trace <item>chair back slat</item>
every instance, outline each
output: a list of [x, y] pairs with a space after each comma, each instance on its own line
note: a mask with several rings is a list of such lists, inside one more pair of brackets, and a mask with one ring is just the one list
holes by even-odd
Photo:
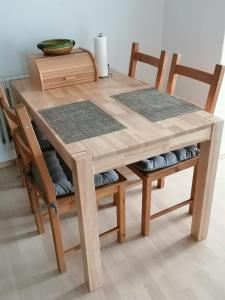
[[32, 157], [30, 149], [27, 146], [22, 138], [20, 133], [19, 132], [19, 128], [16, 128], [14, 132], [14, 139], [15, 143], [17, 146], [17, 150], [19, 153], [22, 160], [23, 168], [24, 171], [29, 172], [31, 169]]
[[193, 79], [196, 80], [203, 82], [207, 84], [211, 84], [212, 78], [213, 78], [213, 74], [212, 74], [199, 70], [185, 66], [181, 65], [177, 65], [176, 68], [176, 73], [182, 76], [188, 77]]
[[136, 52], [134, 55], [134, 59], [141, 62], [157, 67], [159, 66], [159, 58], [146, 54], [140, 52]]
[[129, 76], [133, 78], [135, 77], [136, 70], [137, 60], [135, 58], [135, 54], [138, 52], [139, 48], [139, 43], [132, 43], [131, 53], [130, 60], [128, 75]]
[[212, 113], [216, 110], [215, 109], [216, 105], [220, 90], [224, 75], [225, 71], [225, 66], [217, 64], [214, 71], [213, 77], [211, 83], [210, 88], [205, 106], [205, 110]]
[[181, 54], [173, 54], [172, 61], [171, 60], [171, 65], [168, 79], [167, 88], [167, 93], [171, 95], [174, 95], [176, 85], [178, 74], [176, 72], [176, 67], [181, 61]]
[[168, 53], [166, 51], [162, 50], [161, 53], [160, 58], [158, 64], [158, 70], [155, 83], [155, 88], [157, 89], [161, 89], [161, 88], [163, 84], [164, 76], [168, 59]]
[[41, 150], [35, 134], [29, 117], [25, 107], [21, 104], [19, 104], [19, 105], [15, 107], [15, 112], [19, 122], [18, 126], [21, 131], [20, 136], [23, 140], [23, 136], [25, 136], [27, 146], [31, 154], [32, 162], [33, 163], [34, 163], [38, 170], [44, 189], [46, 199], [45, 200], [49, 203], [55, 200], [55, 191], [52, 180], [51, 178], [46, 164]]
[[148, 64], [157, 68], [158, 68], [155, 84], [155, 89], [160, 89], [162, 85], [164, 75], [167, 62], [167, 58], [168, 56], [166, 52], [167, 51], [162, 50], [159, 58], [140, 52], [139, 51], [139, 43], [132, 43], [132, 44], [129, 69], [128, 76], [132, 77], [133, 79], [135, 76], [137, 63], [138, 61], [144, 63]]
[[13, 132], [17, 126], [17, 119], [15, 113], [11, 107], [9, 106], [7, 98], [1, 85], [0, 86], [0, 106], [2, 109], [7, 122], [10, 128], [12, 135], [13, 133]]
[[[17, 143], [14, 138], [14, 133], [15, 131], [18, 127], [18, 121], [14, 111], [9, 105], [7, 98], [1, 85], [0, 86], [0, 106], [3, 112], [5, 118], [10, 130], [10, 132], [14, 140], [14, 144], [17, 157], [18, 161], [18, 165], [21, 172], [23, 172], [23, 168], [24, 168], [22, 161], [21, 160], [20, 150], [19, 152]], [[23, 179], [23, 175], [22, 173], [22, 177]]]
[[209, 85], [209, 90], [206, 102], [205, 101], [204, 109], [208, 112], [213, 113], [215, 109], [220, 89], [224, 74], [225, 70], [225, 67], [221, 65], [216, 65], [213, 73], [211, 73], [181, 65], [181, 54], [173, 54], [170, 71], [168, 79], [167, 88], [167, 93], [174, 95], [178, 75], [190, 78], [204, 83]]

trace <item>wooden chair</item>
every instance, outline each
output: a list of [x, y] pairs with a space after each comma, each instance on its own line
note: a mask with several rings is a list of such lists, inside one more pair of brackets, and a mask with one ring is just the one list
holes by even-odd
[[[7, 98], [1, 85], [0, 86], [0, 107], [2, 110], [5, 118], [10, 130], [10, 132], [13, 138], [15, 130], [18, 126], [18, 122], [17, 118], [13, 109], [9, 106]], [[17, 157], [17, 162], [21, 178], [22, 186], [26, 187], [27, 189], [31, 210], [33, 213], [33, 205], [31, 200], [30, 189], [30, 184], [26, 177], [24, 175], [24, 168], [20, 153], [18, 149], [18, 147], [16, 141], [14, 141], [14, 145]]]
[[[65, 213], [75, 209], [76, 205], [76, 194], [71, 193], [58, 197], [56, 195], [56, 189], [51, 176], [42, 152], [40, 148], [35, 135], [27, 112], [24, 106], [20, 105], [16, 108], [16, 115], [19, 120], [19, 125], [15, 132], [15, 139], [22, 157], [27, 174], [31, 174], [34, 175], [34, 167], [38, 172], [38, 176], [40, 180], [34, 180], [35, 177], [28, 176], [32, 184], [32, 198], [37, 226], [40, 233], [44, 232], [43, 214], [40, 209], [39, 200], [37, 196], [37, 190], [42, 195], [47, 207], [50, 220], [53, 237], [58, 268], [59, 272], [66, 272], [66, 267], [64, 255], [80, 249], [80, 244], [66, 250], [63, 249], [63, 245], [61, 233], [61, 228], [59, 218], [59, 214]], [[96, 195], [97, 201], [107, 196], [111, 196], [112, 195], [116, 203], [117, 213], [117, 226], [101, 234], [100, 237], [112, 233], [117, 232], [117, 238], [119, 242], [123, 242], [125, 237], [125, 179], [122, 175], [118, 174], [118, 181], [96, 188]], [[50, 152], [44, 154], [48, 156]]]
[[129, 76], [133, 78], [135, 77], [137, 61], [148, 64], [157, 68], [158, 69], [156, 78], [155, 85], [154, 87], [157, 89], [161, 89], [167, 61], [168, 54], [163, 49], [159, 58], [146, 54], [139, 52], [139, 43], [134, 42], [132, 45], [131, 52], [129, 69], [128, 76]]
[[[1, 85], [0, 86], [0, 107], [2, 110], [5, 118], [10, 130], [12, 137], [14, 137], [15, 130], [18, 128], [18, 120], [16, 116], [14, 111], [9, 105], [7, 98]], [[32, 213], [34, 212], [33, 204], [31, 200], [30, 183], [24, 175], [24, 169], [23, 162], [21, 158], [20, 151], [18, 150], [18, 146], [15, 140], [14, 141], [14, 145], [17, 157], [17, 162], [21, 178], [22, 186], [26, 187], [28, 194], [29, 201]]]
[[[9, 106], [7, 98], [1, 85], [0, 86], [0, 107], [2, 110], [5, 117], [7, 123], [9, 127], [11, 135], [13, 136], [14, 132], [18, 125], [17, 124], [17, 119], [13, 109]], [[20, 155], [17, 149], [16, 145], [15, 144], [15, 148], [18, 160], [18, 164], [21, 175], [23, 173], [21, 162]], [[25, 185], [24, 176], [22, 175], [22, 180]]]
[[[191, 158], [183, 161], [179, 163], [168, 167], [150, 172], [144, 172], [139, 170], [135, 164], [129, 166], [132, 171], [138, 176], [142, 179], [143, 188], [142, 195], [142, 220], [141, 231], [143, 235], [148, 235], [150, 228], [150, 221], [165, 214], [184, 206], [189, 204], [189, 210], [192, 214], [193, 206], [193, 198], [195, 189], [197, 169], [198, 167], [199, 155], [196, 156]], [[191, 195], [190, 199], [181, 202], [177, 204], [154, 214], [151, 214], [151, 202], [152, 182], [155, 180], [162, 180], [161, 185], [163, 185], [164, 179], [165, 177], [188, 168], [194, 167]], [[225, 67], [221, 65], [216, 65], [213, 73], [209, 73], [185, 66], [180, 64], [181, 56], [175, 53], [172, 60], [171, 67], [169, 75], [167, 89], [167, 93], [174, 94], [175, 86], [177, 78], [177, 75], [179, 75], [191, 78], [195, 80], [200, 81], [209, 85], [209, 90], [207, 98], [204, 109], [209, 112], [214, 112], [219, 92], [225, 69]]]
[[[155, 82], [154, 88], [155, 88], [159, 90], [162, 88], [164, 76], [167, 64], [168, 58], [168, 54], [166, 51], [162, 50], [159, 58], [143, 53], [139, 51], [139, 43], [133, 41], [132, 45], [131, 52], [129, 69], [128, 76], [135, 78], [136, 69], [137, 63], [138, 61], [152, 66], [157, 68], [158, 69]], [[158, 188], [162, 188], [163, 181], [162, 180], [158, 180], [157, 182], [157, 186]], [[123, 170], [124, 174], [129, 177], [130, 173], [126, 171]], [[137, 181], [136, 180], [135, 185], [139, 182]], [[131, 184], [132, 188], [133, 184]]]
[[[174, 96], [176, 86], [177, 78], [178, 80], [178, 75], [202, 82], [209, 85], [209, 90], [206, 101], [203, 108], [206, 112], [214, 113], [221, 84], [224, 74], [224, 66], [217, 64], [214, 69], [214, 72], [212, 73], [205, 72], [197, 69], [191, 68], [187, 66], [181, 65], [181, 59], [182, 55], [174, 53], [172, 59], [170, 71], [168, 79], [167, 88], [167, 93]], [[165, 184], [165, 178], [159, 179], [158, 186], [159, 188], [163, 188]]]
[[[2, 109], [4, 114], [7, 121], [8, 122], [10, 118], [12, 122], [16, 122], [16, 117], [14, 111], [14, 109], [10, 107], [10, 106], [5, 93], [4, 90], [0, 84], [0, 97], [1, 99], [0, 106]], [[37, 126], [35, 122], [32, 121], [32, 125], [39, 143], [42, 151], [46, 151], [54, 149], [53, 148], [49, 142], [41, 129]], [[10, 131], [11, 131], [14, 129], [9, 126], [13, 124], [9, 124], [8, 123]], [[10, 133], [13, 134], [13, 132]]]

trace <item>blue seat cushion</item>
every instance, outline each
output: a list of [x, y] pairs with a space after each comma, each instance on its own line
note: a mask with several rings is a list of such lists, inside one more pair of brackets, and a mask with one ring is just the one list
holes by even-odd
[[42, 151], [50, 150], [53, 149], [52, 145], [50, 143], [44, 133], [37, 125], [33, 120], [31, 123], [38, 141], [39, 144]]
[[[57, 151], [51, 150], [53, 151], [42, 152], [50, 175], [55, 188], [56, 196], [58, 197], [73, 194], [75, 191], [73, 184], [72, 173], [63, 160], [56, 152]], [[96, 175], [95, 174], [94, 179], [95, 187], [99, 187], [119, 181], [119, 176], [114, 170], [110, 170]], [[41, 191], [44, 193], [44, 188], [37, 168], [34, 164], [32, 167], [32, 177], [35, 182]]]
[[146, 172], [151, 172], [164, 168], [177, 164], [180, 162], [190, 159], [199, 155], [200, 151], [198, 147], [194, 145], [193, 145], [186, 147], [173, 151], [153, 157], [140, 161], [134, 165], [140, 170]]

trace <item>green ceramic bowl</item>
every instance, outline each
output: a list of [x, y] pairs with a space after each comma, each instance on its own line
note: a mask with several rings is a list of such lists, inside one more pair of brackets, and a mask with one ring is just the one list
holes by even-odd
[[48, 40], [42, 41], [43, 42], [37, 44], [37, 47], [41, 50], [47, 55], [62, 55], [70, 53], [75, 44], [75, 42], [74, 40], [66, 39], [50, 39], [52, 40]]

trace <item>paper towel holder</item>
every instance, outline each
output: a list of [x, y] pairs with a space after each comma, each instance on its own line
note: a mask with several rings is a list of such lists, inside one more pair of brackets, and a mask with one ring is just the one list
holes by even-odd
[[97, 64], [98, 76], [101, 78], [108, 78], [108, 73], [109, 75], [108, 68], [107, 47], [106, 42], [106, 37], [100, 32], [94, 39], [94, 47], [96, 66]]

